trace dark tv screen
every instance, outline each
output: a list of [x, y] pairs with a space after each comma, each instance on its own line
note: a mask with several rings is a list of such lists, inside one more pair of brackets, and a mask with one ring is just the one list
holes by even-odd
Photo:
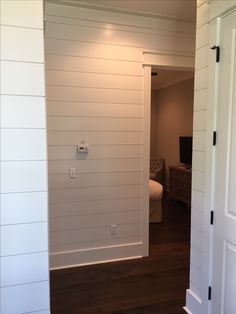
[[179, 141], [180, 159], [180, 163], [182, 163], [186, 165], [192, 165], [192, 137], [188, 136], [181, 136], [179, 137]]

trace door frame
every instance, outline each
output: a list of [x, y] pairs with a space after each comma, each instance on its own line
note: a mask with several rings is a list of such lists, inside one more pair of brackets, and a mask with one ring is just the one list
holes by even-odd
[[152, 68], [159, 69], [186, 71], [194, 71], [194, 56], [177, 55], [177, 54], [164, 55], [157, 52], [144, 51], [144, 61], [143, 65], [144, 71], [144, 93], [143, 128], [143, 209], [143, 256], [149, 256], [149, 210], [145, 210], [149, 208], [149, 175], [150, 153], [150, 141], [151, 137], [150, 133], [151, 121], [151, 72]]
[[[219, 72], [220, 63], [215, 63], [215, 58], [212, 54], [213, 52], [209, 49], [208, 60], [209, 69], [208, 82], [208, 95], [207, 99], [208, 103], [207, 110], [207, 117], [206, 115], [207, 122], [206, 151], [205, 172], [206, 176], [205, 181], [205, 199], [204, 232], [204, 239], [205, 249], [203, 259], [203, 271], [205, 270], [203, 278], [203, 287], [204, 295], [208, 294], [208, 287], [211, 287], [213, 272], [213, 236], [214, 224], [210, 226], [209, 222], [210, 212], [214, 210], [215, 187], [214, 185], [215, 181], [216, 165], [215, 161], [216, 157], [216, 148], [212, 144], [212, 132], [217, 130], [217, 111], [219, 103], [218, 94]], [[235, 1], [230, 1], [230, 3], [218, 3], [214, 1], [211, 1], [209, 11], [209, 48], [220, 44], [220, 30], [222, 18], [230, 14], [236, 10], [236, 5]], [[212, 313], [212, 301], [205, 298], [203, 300], [203, 309], [206, 309], [206, 313]]]

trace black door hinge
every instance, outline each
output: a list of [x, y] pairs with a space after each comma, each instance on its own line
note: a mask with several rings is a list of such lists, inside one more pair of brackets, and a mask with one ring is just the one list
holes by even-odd
[[214, 213], [213, 209], [210, 213], [210, 224], [213, 225], [214, 221]]
[[212, 296], [212, 289], [210, 285], [208, 288], [208, 300], [211, 300]]
[[217, 145], [216, 144], [217, 135], [216, 131], [213, 131], [213, 146]]
[[216, 62], [218, 63], [220, 60], [220, 46], [217, 46], [215, 45], [211, 47], [212, 50], [216, 50]]

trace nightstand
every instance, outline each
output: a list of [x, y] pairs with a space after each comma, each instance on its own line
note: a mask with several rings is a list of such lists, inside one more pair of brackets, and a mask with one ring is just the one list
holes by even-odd
[[170, 167], [169, 168], [169, 195], [170, 199], [175, 199], [184, 202], [190, 209], [191, 205], [191, 169], [186, 169], [185, 167], [181, 166], [172, 166]]

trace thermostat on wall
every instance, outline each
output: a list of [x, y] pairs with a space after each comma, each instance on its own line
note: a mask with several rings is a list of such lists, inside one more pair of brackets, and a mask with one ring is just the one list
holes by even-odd
[[77, 145], [77, 149], [78, 153], [88, 153], [88, 144], [83, 141], [82, 141]]

